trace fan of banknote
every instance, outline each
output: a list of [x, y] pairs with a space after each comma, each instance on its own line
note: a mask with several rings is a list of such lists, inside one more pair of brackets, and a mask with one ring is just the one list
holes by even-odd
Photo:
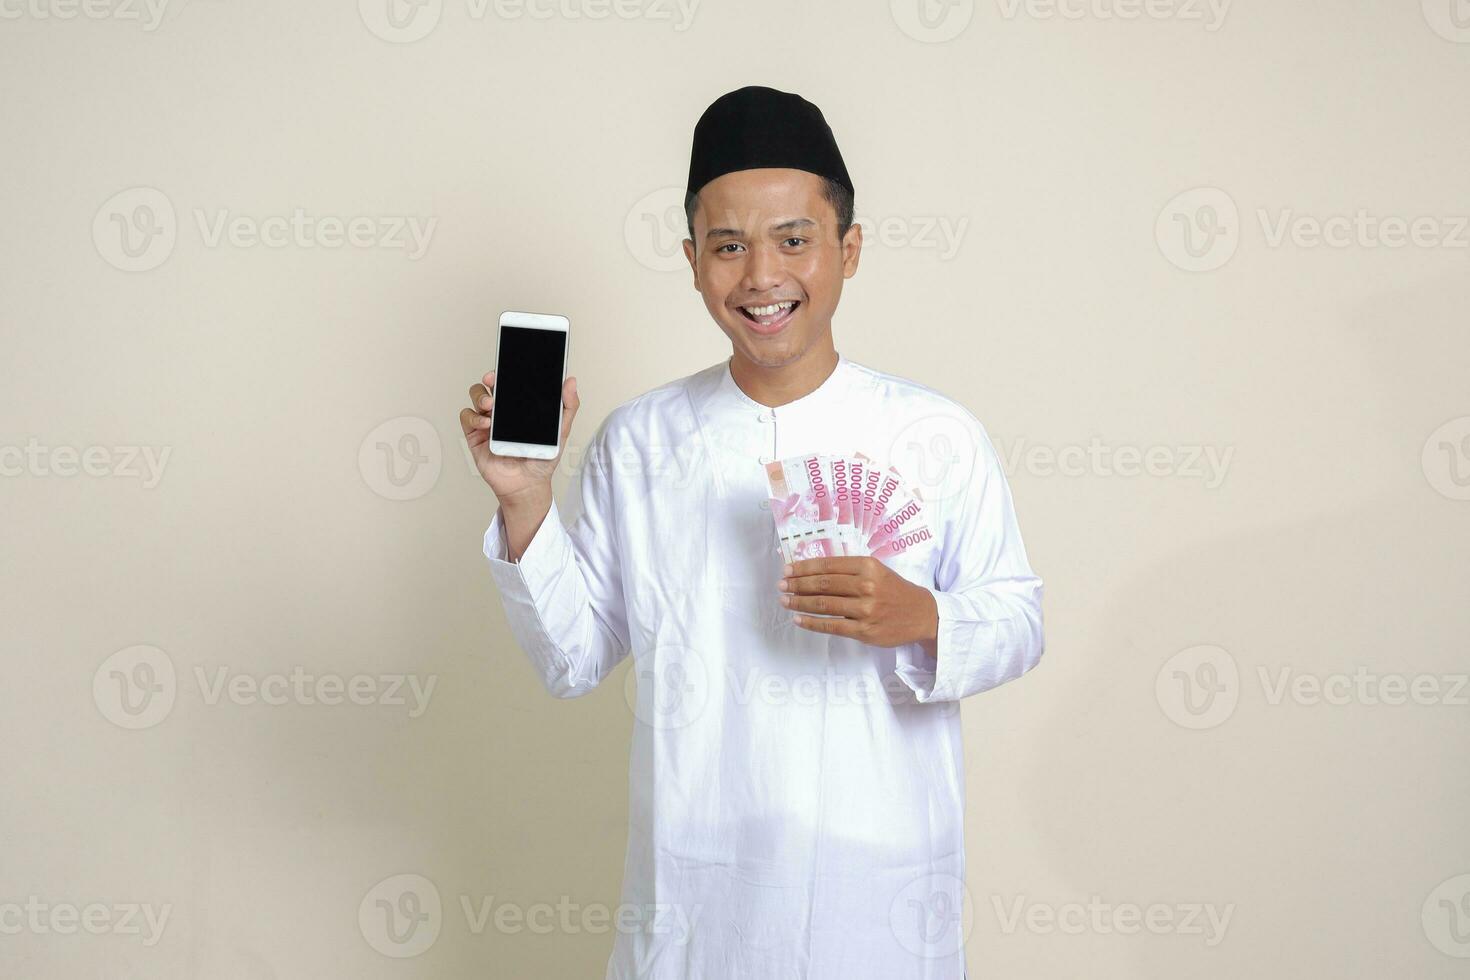
[[871, 555], [881, 560], [891, 558], [933, 539], [918, 488], [909, 487], [898, 472], [859, 453], [852, 455], [809, 454], [771, 462], [765, 466], [779, 551], [787, 562], [817, 557]]

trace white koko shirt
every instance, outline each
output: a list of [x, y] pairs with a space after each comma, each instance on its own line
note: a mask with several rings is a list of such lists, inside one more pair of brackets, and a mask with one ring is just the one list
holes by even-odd
[[[621, 904], [606, 927], [615, 933], [607, 980], [959, 980], [963, 976], [964, 774], [958, 700], [1018, 677], [1036, 664], [1043, 651], [1042, 583], [1030, 568], [997, 455], [977, 418], [958, 403], [920, 384], [852, 362], [841, 354], [835, 371], [811, 394], [775, 408], [756, 403], [735, 384], [726, 361], [640, 395], [615, 408], [590, 440], [575, 479], [580, 512], [566, 528], [555, 502], [518, 563], [509, 560], [499, 511], [486, 530], [484, 549], [514, 636], [551, 694], [564, 698], [588, 694], [631, 652], [626, 695], [635, 715], [630, 771], [630, 827]], [[934, 541], [885, 561], [889, 568], [934, 592], [940, 618], [936, 659], [917, 643], [886, 649], [798, 628], [777, 597], [781, 567], [762, 463], [816, 452], [862, 454], [896, 469], [923, 494]]]

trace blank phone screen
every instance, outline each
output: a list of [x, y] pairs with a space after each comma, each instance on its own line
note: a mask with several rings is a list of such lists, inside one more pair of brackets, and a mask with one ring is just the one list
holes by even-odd
[[561, 394], [567, 337], [566, 331], [507, 326], [500, 326], [500, 334], [492, 415], [492, 436], [494, 440], [552, 446], [557, 445], [561, 420]]

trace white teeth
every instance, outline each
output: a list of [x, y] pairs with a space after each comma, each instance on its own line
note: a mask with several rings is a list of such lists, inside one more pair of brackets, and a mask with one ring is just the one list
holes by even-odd
[[754, 316], [770, 316], [795, 305], [793, 301], [784, 301], [779, 303], [767, 306], [755, 307], [743, 307], [747, 312]]

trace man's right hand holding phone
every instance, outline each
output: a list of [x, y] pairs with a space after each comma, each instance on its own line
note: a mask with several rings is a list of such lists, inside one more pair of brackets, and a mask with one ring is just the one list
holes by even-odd
[[566, 447], [571, 426], [579, 404], [575, 377], [568, 377], [563, 384], [560, 448], [555, 459], [536, 459], [499, 455], [490, 450], [490, 438], [494, 399], [495, 371], [491, 370], [469, 389], [470, 406], [460, 413], [461, 427], [478, 470], [499, 501], [509, 560], [518, 561], [549, 511], [552, 501], [552, 477]]

